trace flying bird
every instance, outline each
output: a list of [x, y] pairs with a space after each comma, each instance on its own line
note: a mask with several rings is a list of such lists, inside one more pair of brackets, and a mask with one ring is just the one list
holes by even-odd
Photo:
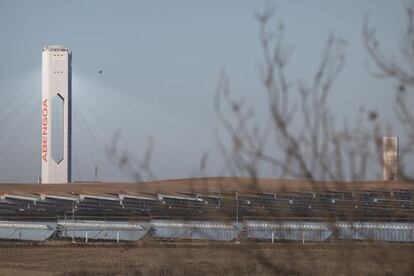
[[98, 73], [101, 74], [103, 73], [103, 70], [99, 70]]

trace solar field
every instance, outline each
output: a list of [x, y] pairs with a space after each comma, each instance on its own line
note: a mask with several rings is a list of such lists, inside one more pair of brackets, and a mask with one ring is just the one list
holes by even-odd
[[387, 182], [317, 183], [311, 182], [264, 179], [255, 181], [245, 178], [206, 178], [174, 180], [140, 183], [80, 183], [60, 185], [8, 184], [0, 186], [0, 239], [23, 240], [67, 239], [127, 241], [144, 239], [201, 240], [233, 241], [237, 240], [284, 241], [375, 240], [406, 242], [414, 242], [414, 184], [406, 182]]

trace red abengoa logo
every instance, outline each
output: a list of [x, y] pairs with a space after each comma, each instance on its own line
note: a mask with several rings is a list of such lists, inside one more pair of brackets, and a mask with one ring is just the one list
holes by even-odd
[[48, 133], [48, 108], [47, 99], [45, 99], [42, 103], [42, 158], [46, 163], [47, 161], [47, 153]]

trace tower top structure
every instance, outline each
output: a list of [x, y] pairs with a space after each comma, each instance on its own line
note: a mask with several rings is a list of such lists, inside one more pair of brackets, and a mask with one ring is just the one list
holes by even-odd
[[64, 46], [62, 45], [48, 45], [43, 47], [43, 51], [63, 51], [70, 52], [70, 50]]

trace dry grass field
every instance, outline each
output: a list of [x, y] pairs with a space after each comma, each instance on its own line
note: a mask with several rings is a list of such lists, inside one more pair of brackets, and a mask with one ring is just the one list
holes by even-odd
[[275, 179], [266, 179], [262, 178], [253, 180], [246, 177], [209, 177], [205, 178], [170, 179], [154, 181], [131, 183], [90, 182], [82, 183], [60, 184], [46, 184], [42, 185], [34, 184], [11, 184], [3, 183], [0, 186], [0, 195], [7, 194], [25, 195], [30, 194], [61, 194], [65, 195], [74, 194], [100, 194], [123, 193], [129, 194], [146, 193], [217, 193], [218, 190], [224, 193], [237, 191], [241, 193], [258, 192], [305, 192], [328, 191], [340, 191], [399, 190], [408, 190], [413, 189], [414, 185], [412, 182], [404, 181], [367, 181], [337, 182], [297, 180]]
[[116, 244], [110, 243], [74, 244], [62, 242], [49, 242], [45, 244], [11, 243], [0, 243], [0, 275], [414, 275], [414, 245], [408, 244], [362, 243], [327, 243], [299, 244], [287, 243], [265, 244], [235, 244], [189, 243], [152, 243], [144, 242], [136, 244]]

